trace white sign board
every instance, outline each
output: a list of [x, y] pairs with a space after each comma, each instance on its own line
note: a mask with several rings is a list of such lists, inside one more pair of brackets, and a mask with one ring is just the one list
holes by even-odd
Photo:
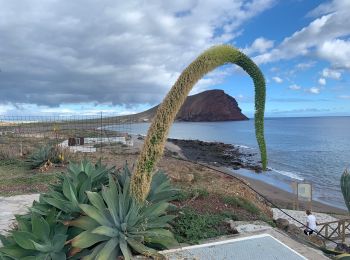
[[312, 200], [312, 187], [310, 183], [298, 183], [297, 186], [297, 190], [298, 200], [303, 201], [311, 202]]

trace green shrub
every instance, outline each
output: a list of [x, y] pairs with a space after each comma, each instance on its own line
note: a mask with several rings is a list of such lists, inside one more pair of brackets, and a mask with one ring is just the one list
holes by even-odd
[[244, 198], [238, 197], [224, 197], [223, 200], [224, 203], [232, 206], [237, 207], [244, 209], [253, 214], [260, 214], [261, 210], [251, 202], [248, 200]]
[[348, 209], [349, 212], [350, 210], [350, 172], [347, 170], [349, 169], [345, 169], [341, 177], [340, 183], [341, 189], [345, 203]]
[[204, 214], [200, 214], [189, 208], [185, 208], [183, 211], [179, 212], [179, 216], [174, 220], [173, 224], [174, 232], [176, 239], [180, 242], [192, 243], [197, 243], [201, 240], [227, 234], [227, 233], [219, 228], [220, 224], [222, 224], [227, 215], [223, 214], [212, 214], [208, 213]]

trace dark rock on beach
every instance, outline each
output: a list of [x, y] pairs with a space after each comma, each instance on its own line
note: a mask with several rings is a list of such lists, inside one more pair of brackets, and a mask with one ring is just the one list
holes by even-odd
[[196, 140], [190, 140], [170, 139], [167, 140], [171, 142], [180, 147], [182, 153], [186, 159], [203, 163], [209, 164], [215, 166], [222, 166], [237, 170], [238, 169], [243, 168], [253, 170], [256, 172], [261, 172], [261, 167], [254, 159], [256, 154], [250, 153], [244, 153], [236, 146], [219, 142], [207, 142]]

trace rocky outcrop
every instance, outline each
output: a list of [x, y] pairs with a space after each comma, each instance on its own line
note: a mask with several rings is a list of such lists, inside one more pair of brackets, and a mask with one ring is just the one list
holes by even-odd
[[208, 121], [223, 121], [246, 120], [248, 119], [241, 111], [235, 99], [227, 94], [221, 90], [210, 90], [191, 96], [189, 96], [184, 103], [176, 117], [176, 121], [189, 121], [193, 122]]

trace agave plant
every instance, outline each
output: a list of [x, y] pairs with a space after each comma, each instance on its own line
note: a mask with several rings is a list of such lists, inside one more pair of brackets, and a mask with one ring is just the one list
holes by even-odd
[[126, 260], [131, 259], [133, 252], [139, 253], [148, 256], [163, 258], [155, 249], [167, 248], [177, 243], [173, 235], [168, 229], [168, 222], [172, 220], [176, 216], [166, 215], [169, 204], [166, 200], [162, 200], [152, 203], [149, 202], [141, 204], [132, 197], [130, 193], [130, 177], [125, 178], [123, 188], [110, 174], [108, 187], [103, 187], [101, 193], [95, 192], [87, 192], [90, 204], [81, 204], [79, 205], [85, 215], [68, 222], [69, 225], [83, 229], [83, 232], [71, 240], [73, 248], [72, 252], [77, 252], [83, 249], [91, 249], [90, 253], [85, 259], [113, 259], [122, 254]]
[[267, 166], [267, 159], [266, 146], [264, 136], [264, 114], [266, 93], [265, 80], [263, 74], [255, 63], [248, 57], [237, 49], [230, 46], [222, 45], [224, 46], [215, 46], [204, 52], [185, 69], [179, 77], [159, 107], [150, 127], [141, 152], [139, 156], [135, 167], [131, 185], [132, 192], [136, 199], [140, 201], [144, 201], [149, 193], [154, 167], [160, 159], [163, 153], [166, 140], [170, 127], [186, 98], [193, 87], [204, 75], [220, 66], [228, 63], [232, 63], [237, 65], [247, 72], [254, 82], [255, 90], [255, 121], [256, 137], [261, 155], [262, 166], [265, 170]]
[[[175, 199], [179, 191], [178, 189], [174, 188], [170, 181], [169, 177], [166, 175], [164, 171], [158, 170], [154, 175], [152, 179], [151, 186], [150, 190], [146, 199], [146, 201], [154, 203], [160, 201], [165, 201], [169, 202]], [[130, 183], [132, 173], [129, 169], [127, 162], [122, 169], [117, 171], [116, 176], [119, 184], [123, 189], [124, 183]]]
[[85, 160], [78, 164], [70, 163], [66, 174], [58, 176], [59, 180], [58, 184], [52, 185], [49, 192], [40, 196], [39, 201], [34, 203], [31, 211], [42, 215], [46, 215], [47, 210], [52, 207], [57, 209], [62, 212], [61, 218], [66, 219], [70, 219], [79, 215], [81, 211], [79, 204], [83, 203], [87, 203], [88, 199], [85, 191], [97, 191], [101, 189], [103, 185], [108, 183], [108, 174], [112, 172], [113, 168], [108, 168], [101, 164], [100, 160], [95, 166], [87, 160]]
[[67, 237], [67, 227], [57, 221], [57, 216], [55, 212], [52, 212], [45, 218], [36, 214], [32, 214], [30, 221], [17, 215], [18, 229], [11, 232], [9, 237], [0, 236], [1, 241], [4, 246], [0, 250], [0, 259], [14, 259], [37, 260], [62, 260], [66, 259], [66, 253], [68, 248], [65, 244]]
[[349, 169], [345, 169], [341, 177], [340, 183], [341, 189], [344, 199], [344, 200], [349, 212], [350, 212], [350, 172], [347, 170]]
[[38, 168], [44, 165], [44, 164], [52, 159], [52, 156], [54, 148], [50, 145], [45, 145], [47, 146], [43, 146], [33, 152], [33, 154], [29, 157], [27, 161], [28, 161], [32, 169]]

